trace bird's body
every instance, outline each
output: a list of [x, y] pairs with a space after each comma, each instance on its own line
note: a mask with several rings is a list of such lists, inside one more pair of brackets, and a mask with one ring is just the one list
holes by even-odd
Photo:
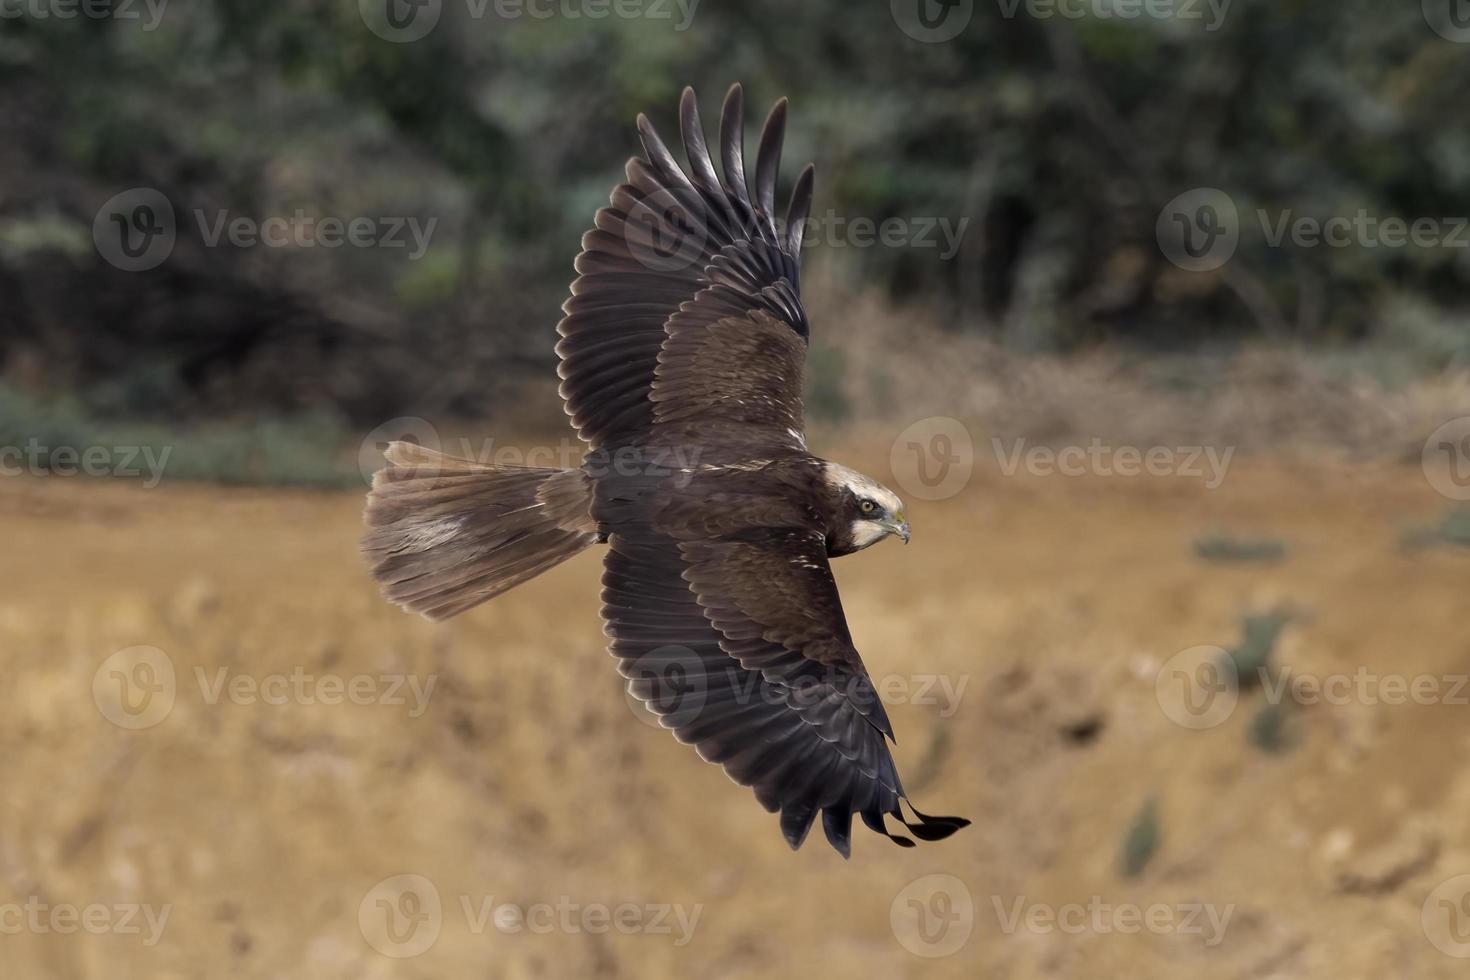
[[755, 792], [796, 848], [819, 814], [830, 843], [847, 856], [852, 815], [903, 845], [912, 841], [885, 828], [884, 815], [895, 817], [921, 839], [945, 838], [968, 821], [903, 812], [904, 793], [886, 743], [893, 731], [847, 628], [828, 560], [910, 532], [898, 497], [874, 480], [807, 452], [801, 398], [809, 325], [799, 297], [799, 247], [813, 185], [810, 165], [797, 181], [783, 229], [776, 226], [773, 198], [785, 116], [784, 100], [772, 111], [762, 134], [753, 184], [745, 176], [739, 87], [727, 95], [721, 123], [722, 178], [707, 151], [692, 90], [680, 105], [688, 172], [681, 169], [645, 119], [638, 119], [647, 159], [635, 159], [584, 241], [557, 346], [566, 410], [589, 449], [579, 470], [491, 467], [395, 442], [369, 496], [364, 547], [389, 598], [435, 619], [485, 601], [593, 545], [606, 545], [602, 614], [628, 688], [679, 737]]

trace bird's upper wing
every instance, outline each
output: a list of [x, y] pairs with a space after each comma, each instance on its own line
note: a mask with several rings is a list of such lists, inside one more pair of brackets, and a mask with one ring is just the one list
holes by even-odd
[[888, 719], [852, 643], [819, 535], [800, 529], [767, 529], [714, 539], [679, 541], [650, 528], [633, 526], [612, 534], [604, 573], [603, 615], [629, 689], [707, 761], [720, 763], [735, 781], [753, 788], [761, 805], [780, 814], [782, 832], [793, 847], [799, 847], [819, 812], [830, 843], [846, 857], [853, 813], [859, 814], [868, 827], [908, 847], [913, 841], [885, 829], [883, 815], [893, 815], [921, 839], [943, 839], [968, 821], [916, 814], [913, 822], [906, 820], [899, 804], [906, 799], [884, 736], [892, 737]]
[[646, 157], [627, 163], [627, 183], [618, 186], [583, 240], [557, 346], [565, 407], [581, 437], [597, 448], [639, 444], [660, 423], [677, 421], [685, 428], [730, 427], [799, 447], [802, 440], [801, 380], [809, 326], [799, 298], [799, 250], [812, 196], [813, 168], [808, 164], [796, 182], [783, 224], [776, 225], [774, 197], [786, 115], [784, 98], [771, 109], [760, 140], [754, 182], [747, 184], [743, 146], [743, 97], [738, 84], [727, 95], [720, 120], [721, 168], [717, 172], [706, 143], [693, 90], [684, 90], [679, 116], [689, 172], [683, 170], [644, 116], [637, 120]]

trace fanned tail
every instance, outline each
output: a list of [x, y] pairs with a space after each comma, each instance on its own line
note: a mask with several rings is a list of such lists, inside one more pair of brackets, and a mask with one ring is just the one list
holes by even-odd
[[384, 453], [389, 465], [375, 475], [364, 516], [368, 529], [362, 541], [363, 552], [388, 599], [434, 620], [445, 619], [502, 593], [581, 552], [597, 540], [596, 526], [589, 515], [592, 481], [580, 470], [486, 465], [453, 457], [407, 442], [393, 442]]

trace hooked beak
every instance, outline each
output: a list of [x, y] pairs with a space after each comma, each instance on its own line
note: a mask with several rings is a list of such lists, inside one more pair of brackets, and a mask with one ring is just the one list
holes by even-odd
[[899, 535], [905, 544], [909, 543], [911, 535], [910, 532], [910, 526], [907, 521], [903, 521], [887, 525], [891, 533]]

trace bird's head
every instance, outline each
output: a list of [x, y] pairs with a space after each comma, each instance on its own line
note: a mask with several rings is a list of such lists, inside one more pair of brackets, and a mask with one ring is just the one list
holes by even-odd
[[910, 538], [910, 529], [905, 514], [903, 503], [896, 494], [869, 477], [841, 465], [829, 462], [824, 464], [823, 476], [832, 495], [832, 526], [829, 530], [828, 554], [835, 556], [849, 554], [866, 548], [891, 535], [899, 535], [906, 544]]

